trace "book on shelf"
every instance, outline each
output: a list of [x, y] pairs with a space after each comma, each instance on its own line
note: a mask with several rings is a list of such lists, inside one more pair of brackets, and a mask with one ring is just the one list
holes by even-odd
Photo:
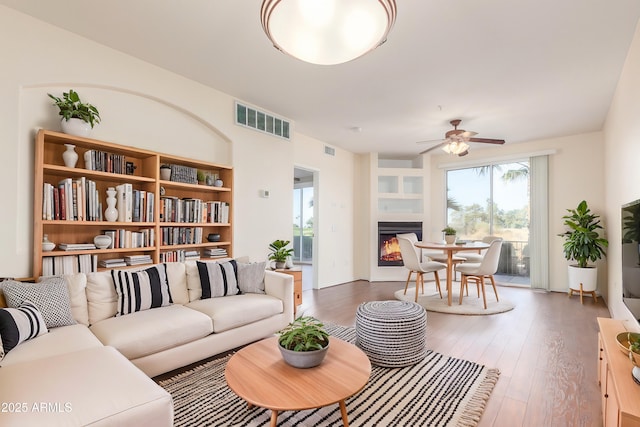
[[124, 183], [116, 186], [117, 195], [116, 197], [117, 201], [118, 219], [119, 222], [133, 222], [133, 191], [132, 184], [128, 183]]
[[92, 250], [96, 249], [96, 248], [95, 244], [91, 243], [61, 243], [58, 245], [59, 249], [60, 249], [68, 251], [81, 250]]
[[124, 259], [127, 265], [132, 266], [132, 265], [136, 265], [152, 263], [152, 259], [150, 255], [146, 254], [148, 255], [137, 255], [125, 256]]
[[228, 255], [227, 250], [223, 248], [205, 248], [203, 252], [204, 256], [212, 258], [225, 257]]
[[128, 266], [123, 258], [118, 258], [116, 259], [111, 259], [101, 260], [100, 262], [100, 266], [103, 267], [110, 268], [115, 267]]
[[55, 185], [48, 183], [43, 183], [43, 220], [90, 221], [102, 221], [102, 206], [95, 181], [89, 180], [83, 177], [77, 179], [65, 178], [61, 180]]
[[42, 258], [42, 275], [47, 276], [64, 274], [85, 273], [96, 272], [98, 263], [97, 259], [97, 255], [91, 254], [83, 254], [80, 255], [46, 256]]
[[124, 155], [106, 152], [98, 150], [87, 150], [84, 154], [85, 168], [89, 170], [99, 171], [113, 173], [122, 174], [126, 174], [126, 160]]

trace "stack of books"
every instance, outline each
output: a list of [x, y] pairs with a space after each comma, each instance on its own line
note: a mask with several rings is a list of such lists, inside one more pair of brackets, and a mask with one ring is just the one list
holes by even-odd
[[60, 243], [59, 245], [59, 249], [67, 251], [86, 250], [95, 250], [96, 246], [92, 243]]
[[126, 266], [127, 265], [124, 259], [123, 258], [119, 258], [117, 259], [111, 259], [101, 260], [100, 262], [100, 266], [103, 267], [109, 268]]
[[125, 256], [124, 260], [125, 260], [127, 266], [129, 266], [152, 263], [152, 261], [151, 256], [147, 254], [148, 255], [137, 255]]
[[204, 251], [204, 256], [213, 258], [226, 257], [227, 253], [226, 249], [222, 248], [206, 248]]
[[198, 251], [194, 250], [186, 250], [188, 251], [184, 251], [184, 260], [196, 260], [200, 259], [200, 254]]

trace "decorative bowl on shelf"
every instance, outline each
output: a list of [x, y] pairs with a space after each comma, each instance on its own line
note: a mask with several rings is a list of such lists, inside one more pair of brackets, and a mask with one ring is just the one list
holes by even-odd
[[640, 366], [640, 353], [630, 350], [630, 343], [635, 342], [640, 342], [640, 333], [628, 332], [622, 332], [617, 335], [616, 338], [617, 343], [621, 351], [631, 359], [633, 356], [633, 361], [636, 366]]
[[48, 236], [45, 234], [43, 239], [42, 246], [42, 251], [48, 252], [53, 250], [55, 248], [56, 244], [48, 240]]
[[221, 238], [220, 234], [214, 233], [212, 233], [207, 236], [207, 240], [210, 242], [219, 242]]
[[106, 235], [98, 235], [94, 237], [94, 242], [95, 246], [99, 249], [104, 249], [108, 248], [111, 244], [112, 240], [110, 236]]

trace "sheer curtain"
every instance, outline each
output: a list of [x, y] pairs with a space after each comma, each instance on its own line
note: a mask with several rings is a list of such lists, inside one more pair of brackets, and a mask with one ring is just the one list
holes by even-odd
[[548, 155], [530, 157], [530, 243], [529, 247], [530, 265], [530, 284], [531, 288], [536, 289], [550, 290], [548, 254], [549, 237], [548, 230], [549, 226], [548, 215]]

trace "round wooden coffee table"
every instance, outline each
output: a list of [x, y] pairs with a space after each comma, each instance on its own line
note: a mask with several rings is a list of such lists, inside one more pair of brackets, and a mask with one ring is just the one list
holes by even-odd
[[348, 426], [348, 420], [345, 399], [359, 392], [368, 382], [371, 371], [371, 365], [367, 356], [357, 347], [338, 338], [330, 337], [330, 347], [324, 360], [319, 366], [307, 369], [294, 368], [285, 363], [277, 346], [277, 337], [272, 337], [252, 344], [242, 349], [231, 357], [225, 369], [225, 377], [228, 385], [235, 393], [249, 404], [272, 410], [270, 426], [277, 426], [278, 411], [311, 409], [338, 403], [340, 408], [344, 426]]

